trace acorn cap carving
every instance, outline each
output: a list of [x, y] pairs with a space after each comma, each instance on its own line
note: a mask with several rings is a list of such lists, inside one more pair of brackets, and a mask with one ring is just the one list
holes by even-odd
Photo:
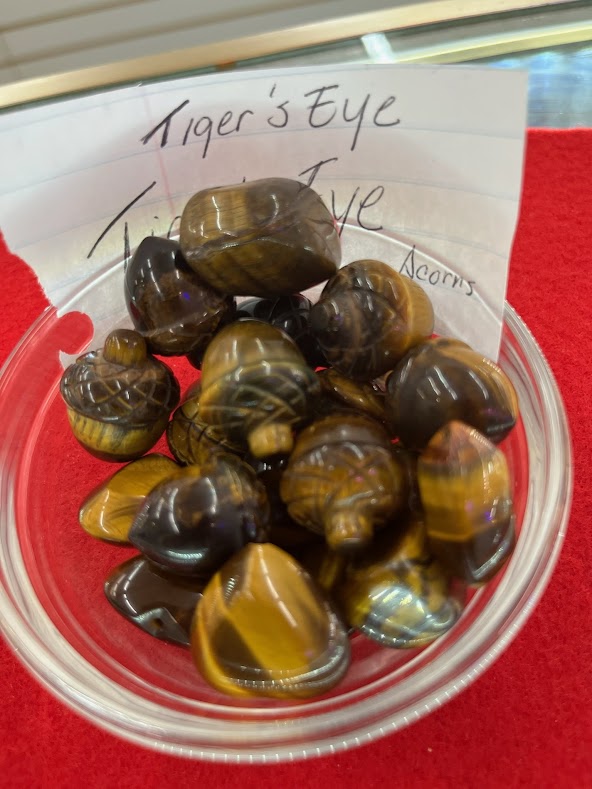
[[120, 329], [108, 335], [103, 349], [84, 354], [63, 373], [60, 387], [62, 396], [68, 408], [68, 415], [75, 437], [93, 454], [104, 459], [118, 461], [131, 460], [141, 456], [153, 446], [165, 429], [170, 412], [178, 403], [180, 391], [178, 383], [168, 367], [148, 354], [144, 339], [135, 331]]

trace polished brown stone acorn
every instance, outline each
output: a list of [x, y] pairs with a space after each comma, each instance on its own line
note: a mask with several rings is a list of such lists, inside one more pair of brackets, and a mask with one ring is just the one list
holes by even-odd
[[404, 473], [392, 452], [390, 441], [384, 430], [376, 421], [364, 416], [352, 414], [327, 416], [311, 424], [300, 433], [281, 480], [280, 492], [292, 518], [313, 531], [324, 533], [328, 544], [333, 550], [349, 552], [362, 549], [370, 542], [375, 528], [382, 526], [402, 507], [406, 496]]
[[207, 343], [225, 316], [234, 312], [234, 300], [207, 285], [187, 264], [176, 241], [149, 235], [141, 242], [127, 266], [125, 274], [125, 295], [129, 313], [136, 329], [144, 337], [151, 352], [161, 355], [187, 355]]
[[349, 664], [350, 652], [346, 630], [326, 599], [303, 569], [291, 556], [272, 544], [249, 544], [226, 563], [207, 585], [196, 611], [191, 647], [196, 665], [207, 681], [220, 691], [237, 696], [262, 696], [286, 699], [303, 699], [322, 694], [333, 688], [343, 676]]
[[172, 372], [166, 365], [150, 356], [147, 351], [145, 340], [135, 331], [120, 329], [108, 335], [103, 349], [90, 352], [80, 357], [65, 370], [61, 382], [61, 394], [67, 406], [68, 417], [75, 437], [90, 452], [101, 459], [120, 462], [136, 459], [146, 453], [156, 442], [165, 430], [170, 413], [179, 403], [179, 386]]
[[228, 441], [218, 429], [206, 423], [200, 418], [199, 403], [201, 395], [201, 385], [198, 381], [187, 394], [183, 402], [175, 411], [172, 418], [167, 427], [167, 442], [172, 453], [178, 462], [185, 465], [192, 464], [200, 464], [210, 459], [213, 454], [222, 452], [241, 453], [241, 447]]
[[199, 410], [201, 419], [221, 432], [228, 441], [241, 445], [259, 458], [280, 453], [289, 454], [293, 445], [293, 430], [303, 423], [311, 412], [313, 399], [319, 394], [320, 386], [315, 374], [307, 365], [302, 355], [291, 338], [281, 330], [260, 321], [245, 319], [232, 323], [217, 334], [208, 347], [203, 362], [201, 383], [202, 389]]
[[86, 497], [79, 510], [79, 523], [93, 537], [116, 542], [127, 542], [130, 528], [137, 513], [149, 492], [162, 482], [172, 477], [181, 469], [172, 459], [160, 454], [150, 454], [128, 464], [111, 476]]
[[259, 180], [203, 190], [194, 195], [185, 206], [180, 223], [180, 243], [187, 262], [203, 280], [217, 290], [232, 295], [271, 297], [298, 292], [324, 281], [336, 272], [341, 254], [339, 238], [333, 218], [317, 193], [308, 186], [287, 178], [267, 178]]
[[471, 584], [481, 584], [491, 579], [503, 566], [511, 554], [515, 543], [515, 517], [513, 509], [511, 480], [504, 453], [475, 429], [458, 421], [448, 423], [433, 436], [418, 462], [418, 479], [430, 550], [449, 572]]
[[459, 420], [474, 427], [495, 443], [506, 437], [518, 419], [518, 401], [513, 385], [505, 373], [494, 363], [458, 340], [447, 338], [436, 338], [412, 348], [387, 379], [386, 408], [392, 430], [408, 448], [421, 451], [433, 436], [448, 421]]
[[384, 646], [399, 648], [415, 648], [425, 646], [449, 630], [456, 623], [463, 609], [466, 592], [464, 584], [454, 581], [428, 550], [424, 524], [420, 520], [412, 519], [402, 525], [390, 524], [376, 538], [368, 553], [358, 559], [354, 558], [347, 567], [342, 581], [334, 592], [349, 624]]
[[109, 575], [104, 586], [105, 595], [114, 608], [129, 621], [156, 638], [185, 646], [190, 645], [190, 631], [196, 607], [201, 599], [205, 582], [193, 579], [186, 579], [160, 569], [141, 555], [130, 559], [115, 568]]
[[411, 279], [401, 276], [385, 263], [374, 260], [359, 260], [343, 267], [326, 283], [319, 300], [311, 309], [310, 326], [329, 364], [345, 375], [357, 380], [370, 381], [393, 369], [409, 349], [430, 337], [433, 331], [434, 317], [432, 305], [426, 293]]
[[238, 458], [227, 454], [214, 457], [212, 461], [199, 466], [189, 466], [179, 472], [175, 479], [160, 484], [147, 497], [135, 518], [129, 533], [129, 541], [148, 558], [163, 569], [187, 576], [208, 578], [232, 555], [250, 541], [265, 541], [268, 536], [269, 509], [265, 489], [257, 479], [253, 469]]

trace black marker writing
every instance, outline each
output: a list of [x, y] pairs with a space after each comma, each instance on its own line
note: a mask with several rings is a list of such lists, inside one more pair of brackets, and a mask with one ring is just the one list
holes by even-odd
[[165, 147], [168, 141], [170, 129], [173, 117], [183, 109], [189, 103], [189, 99], [187, 99], [174, 109], [150, 131], [145, 136], [141, 138], [141, 141], [145, 146], [153, 136], [162, 128], [162, 135], [160, 145], [161, 148]]
[[[95, 242], [91, 248], [86, 259], [90, 259], [99, 244], [115, 224], [139, 201], [158, 183], [154, 181], [131, 201], [111, 220]], [[128, 246], [129, 244], [129, 237], [128, 239]]]
[[[276, 120], [273, 115], [267, 118], [267, 123], [274, 128], [284, 128], [288, 123], [289, 117], [288, 112], [285, 108], [290, 101], [286, 100], [277, 105], [277, 109], [281, 114]], [[270, 98], [274, 96], [276, 84], [274, 84], [269, 94]]]
[[439, 269], [433, 268], [432, 270], [427, 264], [423, 263], [416, 265], [415, 256], [415, 247], [412, 247], [399, 268], [399, 273], [419, 282], [425, 282], [433, 286], [441, 285], [463, 293], [469, 297], [473, 295], [475, 282], [474, 280], [466, 280], [462, 277], [450, 271], [443, 272]]

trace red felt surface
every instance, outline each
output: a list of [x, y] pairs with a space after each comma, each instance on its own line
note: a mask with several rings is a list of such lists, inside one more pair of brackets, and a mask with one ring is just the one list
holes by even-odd
[[[592, 575], [592, 483], [592, 130], [559, 132], [535, 131], [529, 133], [521, 215], [512, 257], [508, 298], [535, 334], [555, 374], [566, 405], [573, 436], [575, 478], [572, 514], [563, 551], [547, 591], [523, 630], [493, 666], [461, 695], [411, 727], [361, 748], [321, 759], [268, 767], [227, 766], [163, 756], [120, 741], [73, 714], [38, 685], [0, 641], [0, 787], [214, 787], [331, 786], [432, 787], [592, 787]], [[0, 361], [4, 361], [14, 344], [47, 303], [31, 271], [0, 243], [0, 260], [4, 277], [0, 295]]]

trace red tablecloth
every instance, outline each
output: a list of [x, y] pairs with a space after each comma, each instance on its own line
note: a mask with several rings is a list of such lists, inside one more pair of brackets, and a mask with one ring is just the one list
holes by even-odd
[[[547, 786], [592, 787], [592, 469], [592, 130], [557, 132], [537, 131], [529, 132], [521, 216], [513, 251], [508, 297], [537, 338], [555, 374], [567, 407], [573, 436], [575, 479], [572, 513], [564, 548], [554, 575], [544, 597], [521, 633], [494, 665], [465, 692], [415, 725], [367, 746], [327, 758], [270, 767], [236, 767], [178, 759], [153, 753], [120, 741], [76, 716], [37, 685], [0, 641], [1, 690], [0, 695], [0, 787], [162, 787], [327, 787], [481, 787]], [[5, 275], [0, 292], [0, 361], [47, 303], [31, 271], [0, 243], [0, 261]]]

